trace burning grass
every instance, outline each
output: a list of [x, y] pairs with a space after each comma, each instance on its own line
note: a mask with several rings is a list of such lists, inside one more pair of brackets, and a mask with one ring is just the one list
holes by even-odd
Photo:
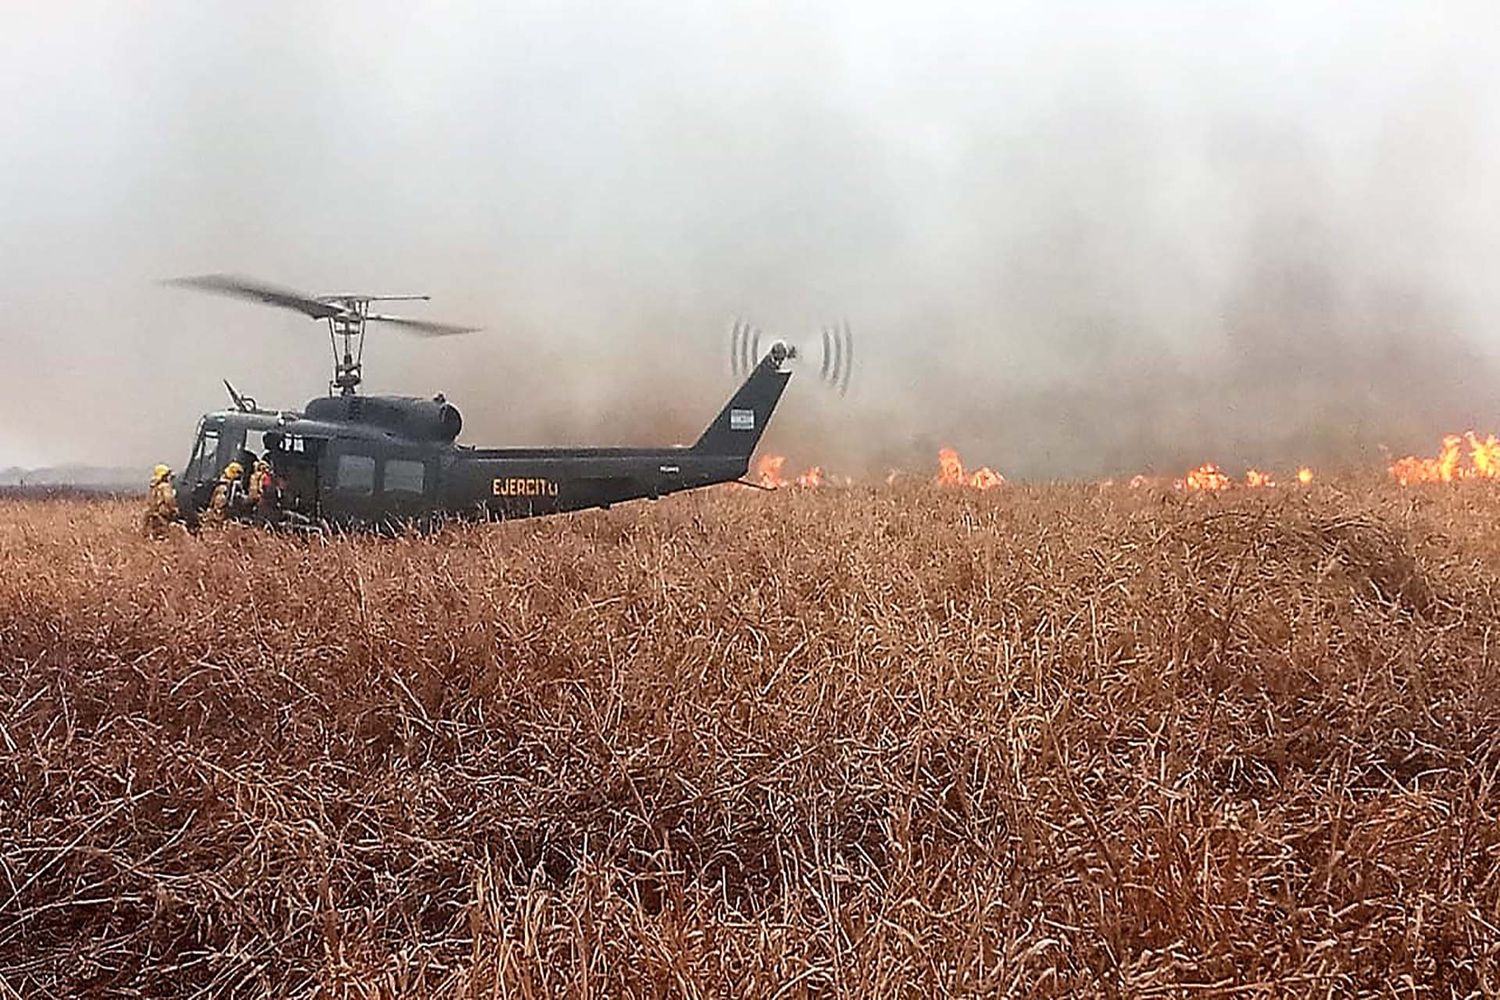
[[1494, 651], [1500, 624], [1500, 494], [1484, 482], [1414, 490], [1374, 483], [1199, 494], [1069, 487], [958, 491], [919, 486], [778, 494], [722, 491], [571, 518], [448, 531], [430, 539], [301, 541], [246, 532], [153, 544], [140, 539], [135, 505], [109, 501], [0, 502], [0, 980], [22, 995], [324, 993], [349, 996], [1130, 994], [1467, 994], [1500, 989], [1500, 686]]

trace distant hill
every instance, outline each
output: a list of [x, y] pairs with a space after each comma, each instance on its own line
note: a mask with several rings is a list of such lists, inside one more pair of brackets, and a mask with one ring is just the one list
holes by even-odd
[[0, 470], [0, 486], [19, 487], [76, 487], [103, 490], [143, 490], [150, 476], [149, 467], [106, 467], [76, 464], [34, 468], [9, 467]]

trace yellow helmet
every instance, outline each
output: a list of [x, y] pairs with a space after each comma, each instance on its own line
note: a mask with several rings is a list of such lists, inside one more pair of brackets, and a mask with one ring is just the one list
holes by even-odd
[[153, 470], [153, 482], [158, 482], [164, 480], [170, 476], [171, 472], [170, 468], [164, 464], [157, 464]]
[[239, 478], [243, 471], [241, 464], [236, 461], [232, 461], [226, 467], [224, 471], [225, 477], [232, 480]]

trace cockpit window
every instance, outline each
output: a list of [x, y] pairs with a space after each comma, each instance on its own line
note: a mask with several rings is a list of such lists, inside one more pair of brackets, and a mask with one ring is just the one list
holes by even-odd
[[219, 437], [219, 431], [217, 427], [204, 426], [201, 430], [189, 463], [189, 470], [200, 470], [205, 463], [213, 463], [217, 453]]

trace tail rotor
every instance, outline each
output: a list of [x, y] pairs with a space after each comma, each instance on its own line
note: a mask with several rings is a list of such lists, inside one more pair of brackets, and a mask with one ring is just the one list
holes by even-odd
[[[820, 329], [822, 351], [818, 374], [820, 381], [841, 395], [847, 395], [852, 376], [854, 354], [852, 330], [847, 320]], [[732, 373], [739, 378], [746, 378], [761, 360], [761, 330], [747, 322], [736, 320], [731, 329], [730, 357]], [[794, 344], [788, 351], [788, 357], [796, 357], [801, 353]]]
[[852, 373], [854, 353], [852, 331], [846, 319], [842, 323], [822, 328], [822, 359], [820, 367], [820, 377], [822, 381], [841, 395], [847, 395]]
[[732, 327], [731, 336], [731, 372], [738, 378], [746, 378], [760, 360], [760, 344], [761, 332], [759, 328], [737, 320]]

